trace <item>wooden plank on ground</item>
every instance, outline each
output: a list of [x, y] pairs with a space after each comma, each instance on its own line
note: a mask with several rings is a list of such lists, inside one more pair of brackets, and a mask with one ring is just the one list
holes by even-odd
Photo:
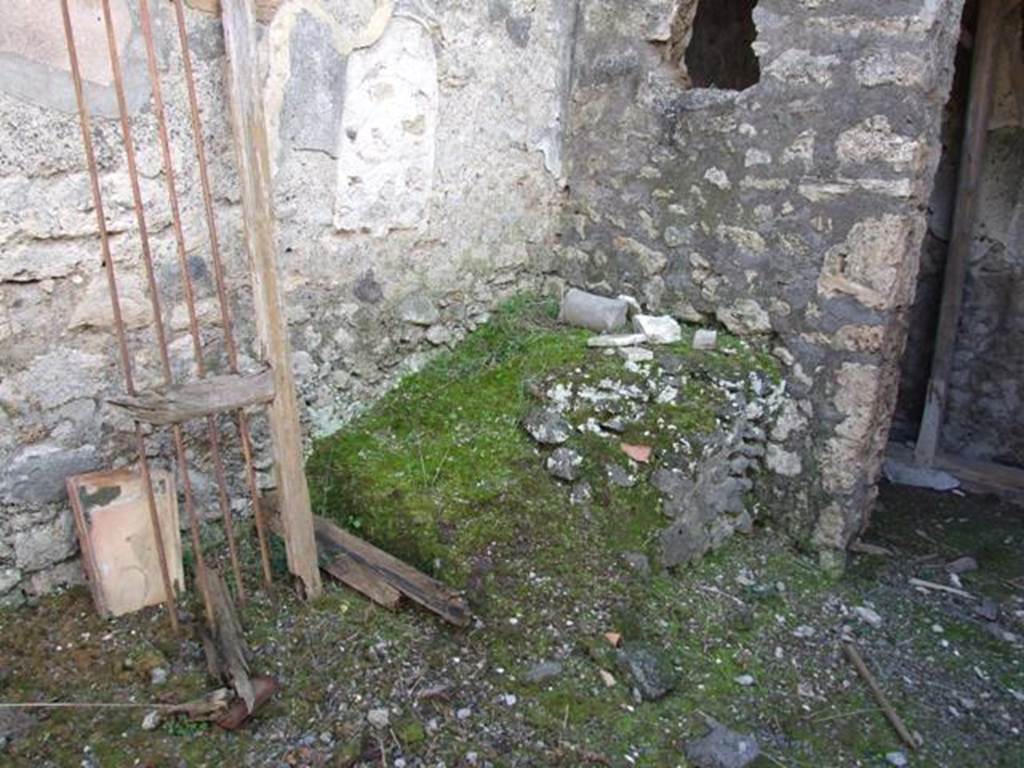
[[436, 613], [446, 620], [458, 626], [467, 626], [472, 617], [463, 598], [454, 590], [389, 554], [349, 533], [326, 519], [316, 516], [315, 523], [317, 542], [322, 549], [345, 554], [354, 561], [375, 573], [383, 580], [418, 604]]
[[966, 489], [993, 493], [1018, 498], [1024, 497], [1024, 470], [1000, 464], [944, 454], [940, 454], [936, 459], [936, 466], [952, 474], [963, 484]]
[[269, 408], [269, 422], [280, 500], [279, 505], [289, 570], [301, 580], [307, 599], [320, 595], [321, 585], [309, 493], [304, 472], [301, 433], [290, 346], [279, 283], [271, 189], [271, 170], [257, 54], [257, 34], [253, 0], [221, 0], [221, 15], [228, 66], [228, 94], [241, 190], [245, 242], [252, 285], [257, 334], [265, 360], [273, 371], [275, 397]]
[[933, 361], [926, 402], [915, 450], [915, 460], [919, 465], [932, 466], [938, 451], [947, 401], [948, 387], [963, 301], [968, 262], [984, 165], [984, 157], [994, 97], [996, 56], [1001, 38], [1001, 28], [1007, 6], [1004, 0], [981, 0], [973, 57], [965, 134], [961, 155], [953, 224], [943, 281], [943, 288]]
[[107, 399], [110, 404], [125, 412], [134, 420], [157, 425], [167, 425], [180, 423], [246, 407], [270, 404], [274, 398], [274, 382], [272, 372], [268, 369], [255, 374], [230, 374], [206, 378], [198, 381], [154, 389], [131, 396], [120, 396]]

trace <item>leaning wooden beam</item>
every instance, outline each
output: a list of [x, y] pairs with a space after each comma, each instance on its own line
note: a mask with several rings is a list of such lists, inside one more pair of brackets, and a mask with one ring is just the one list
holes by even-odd
[[1003, 20], [1007, 6], [1003, 0], [981, 0], [979, 17], [975, 40], [965, 134], [961, 155], [953, 225], [944, 274], [942, 298], [930, 380], [915, 453], [917, 464], [932, 467], [939, 446], [946, 405], [948, 388], [961, 312], [976, 211], [984, 165], [984, 157], [994, 97], [995, 70]]
[[271, 371], [266, 370], [259, 373], [247, 375], [233, 374], [211, 377], [190, 383], [157, 388], [153, 390], [140, 392], [133, 396], [120, 396], [107, 399], [110, 404], [127, 413], [132, 419], [156, 425], [170, 425], [251, 406], [266, 405], [274, 401], [274, 378]]
[[289, 570], [301, 580], [307, 599], [320, 595], [321, 587], [309, 494], [304, 472], [301, 433], [290, 346], [279, 285], [272, 201], [270, 160], [257, 60], [257, 36], [253, 0], [221, 0], [221, 14], [228, 65], [228, 91], [241, 189], [245, 241], [252, 283], [257, 332], [265, 360], [273, 370], [275, 397], [269, 408], [269, 423], [280, 499], [280, 509]]
[[249, 650], [244, 637], [244, 632], [225, 583], [217, 571], [211, 568], [207, 570], [208, 576], [207, 581], [215, 619], [209, 629], [201, 629], [208, 670], [212, 678], [229, 683], [239, 697], [245, 702], [248, 712], [252, 712], [256, 704], [256, 694], [250, 677]]

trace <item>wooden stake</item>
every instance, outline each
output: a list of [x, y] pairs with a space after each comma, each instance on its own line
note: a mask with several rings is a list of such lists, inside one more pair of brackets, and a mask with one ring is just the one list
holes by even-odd
[[253, 0], [222, 0], [221, 11], [228, 65], [228, 91], [241, 187], [245, 240], [253, 291], [257, 331], [265, 360], [273, 370], [275, 398], [269, 408], [269, 421], [280, 499], [280, 509], [289, 570], [301, 580], [307, 599], [322, 593], [309, 493], [304, 472], [301, 433], [289, 341], [279, 284], [271, 189], [270, 159], [257, 63], [256, 28]]
[[948, 386], [960, 317], [978, 199], [984, 166], [984, 157], [994, 97], [996, 55], [1001, 37], [1001, 28], [1007, 6], [1003, 0], [981, 0], [973, 56], [966, 128], [961, 157], [952, 233], [945, 268], [940, 314], [926, 403], [915, 451], [915, 459], [920, 466], [932, 466], [939, 446], [947, 399]]
[[919, 745], [891, 704], [889, 700], [874, 677], [868, 669], [862, 657], [853, 642], [844, 639], [841, 644], [847, 657], [854, 666], [860, 676], [868, 686], [873, 696], [903, 742], [911, 749], [917, 749]]

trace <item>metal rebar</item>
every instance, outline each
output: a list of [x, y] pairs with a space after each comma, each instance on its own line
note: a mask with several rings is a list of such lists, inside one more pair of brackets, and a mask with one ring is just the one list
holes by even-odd
[[[201, 379], [207, 375], [195, 302], [194, 290], [188, 264], [188, 258], [181, 216], [171, 148], [167, 130], [166, 113], [152, 32], [151, 16], [147, 0], [139, 0], [140, 26], [145, 45], [149, 77], [153, 93], [154, 105], [169, 201], [185, 300], [189, 319], [189, 328], [193, 346], [197, 376]], [[220, 445], [220, 438], [216, 417], [211, 414], [206, 417], [209, 447], [218, 491], [218, 500], [226, 535], [230, 561], [240, 604], [245, 602], [245, 590], [239, 561]]]
[[[136, 390], [121, 309], [114, 262], [111, 254], [96, 160], [92, 139], [88, 109], [85, 102], [80, 68], [69, 9], [68, 0], [61, 0], [63, 22], [82, 136], [101, 245], [101, 249], [111, 302], [116, 337], [121, 359], [126, 391], [130, 395], [134, 395]], [[161, 525], [158, 515], [141, 422], [135, 421], [134, 425], [136, 449], [147, 500], [147, 504], [165, 595], [165, 602], [173, 632], [177, 634], [179, 630], [175, 592], [167, 560]]]
[[[210, 244], [211, 256], [223, 329], [225, 350], [231, 372], [238, 373], [238, 358], [228, 300], [208, 170], [203, 133], [196, 92], [195, 81], [181, 0], [172, 0], [174, 9], [187, 91], [205, 214]], [[254, 467], [251, 434], [248, 418], [244, 410], [238, 409], [236, 416], [249, 489], [253, 504], [254, 517], [259, 545], [264, 581], [268, 586], [272, 581], [267, 533], [260, 492]]]
[[[154, 325], [165, 383], [172, 384], [173, 378], [154, 267], [149, 241], [143, 201], [140, 186], [131, 127], [110, 4], [110, 0], [101, 0], [114, 86], [122, 130], [126, 161], [140, 241], [154, 319]], [[214, 614], [208, 584], [206, 563], [203, 555], [197, 518], [188, 467], [183, 431], [180, 425], [173, 425], [172, 432], [178, 463], [181, 472], [186, 511], [196, 563], [196, 573], [208, 621], [213, 626]]]

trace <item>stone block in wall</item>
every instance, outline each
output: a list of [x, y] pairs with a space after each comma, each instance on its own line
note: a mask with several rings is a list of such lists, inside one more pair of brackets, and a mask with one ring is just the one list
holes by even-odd
[[69, 449], [50, 443], [43, 443], [24, 447], [16, 453], [0, 477], [0, 501], [10, 504], [42, 505], [60, 501], [66, 497], [65, 477], [95, 468], [99, 460], [96, 449], [91, 444]]
[[13, 530], [12, 539], [16, 567], [27, 574], [66, 560], [78, 550], [71, 510], [65, 506], [55, 513], [51, 511], [30, 512], [14, 517], [10, 524]]
[[826, 253], [821, 275], [818, 282], [819, 293], [826, 297], [841, 294], [854, 296], [865, 306], [876, 309], [889, 309], [901, 296], [901, 287], [906, 281], [901, 279], [905, 260], [913, 244], [917, 243], [918, 227], [916, 221], [906, 216], [887, 215], [882, 217], [859, 222], [853, 226], [844, 242], [833, 247]]

